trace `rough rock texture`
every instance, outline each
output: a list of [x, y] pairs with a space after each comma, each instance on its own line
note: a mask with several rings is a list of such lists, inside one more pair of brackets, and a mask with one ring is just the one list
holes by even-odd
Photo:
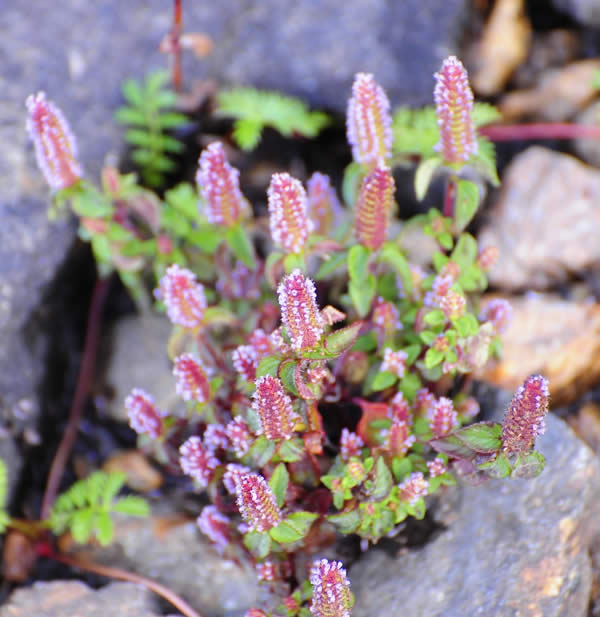
[[115, 528], [114, 544], [108, 549], [93, 549], [92, 559], [114, 566], [125, 568], [153, 579], [167, 586], [180, 595], [204, 617], [241, 617], [247, 608], [255, 604], [258, 592], [256, 576], [250, 564], [238, 565], [221, 557], [199, 531], [194, 521], [172, 514], [160, 515], [156, 514], [146, 519], [120, 518]]
[[588, 26], [596, 27], [600, 26], [600, 6], [596, 0], [552, 0], [556, 9], [563, 11], [571, 17]]
[[497, 617], [584, 617], [587, 613], [591, 583], [591, 567], [587, 549], [592, 539], [592, 532], [598, 533], [597, 521], [600, 514], [600, 464], [590, 450], [580, 442], [562, 421], [550, 414], [545, 435], [538, 440], [539, 449], [547, 459], [546, 469], [538, 479], [493, 481], [481, 486], [470, 486], [462, 481], [458, 489], [449, 491], [443, 523], [448, 527], [422, 549], [411, 550], [394, 558], [378, 550], [372, 550], [349, 572], [357, 602], [352, 617], [378, 617], [382, 615], [426, 615], [430, 617], [471, 617], [489, 615]]
[[534, 373], [541, 373], [549, 380], [552, 404], [556, 406], [574, 401], [589, 388], [595, 386], [600, 379], [600, 305], [586, 301], [567, 301], [553, 294], [531, 293], [521, 297], [507, 297], [513, 308], [513, 318], [503, 337], [503, 353], [501, 358], [490, 363], [479, 372], [479, 377], [498, 386], [513, 390], [524, 382], [525, 378]]
[[119, 320], [111, 333], [112, 347], [110, 358], [105, 377], [106, 384], [113, 391], [113, 397], [108, 411], [114, 419], [127, 422], [127, 412], [124, 406], [124, 400], [134, 387], [141, 388], [153, 396], [158, 407], [171, 413], [177, 413], [177, 409], [185, 407], [180, 397], [175, 394], [175, 379], [172, 374], [172, 362], [168, 359], [167, 346], [173, 327], [165, 315], [148, 312], [143, 314], [129, 316]]
[[600, 209], [597, 205], [600, 198], [600, 172], [586, 166], [572, 157], [535, 146], [529, 148], [513, 160], [505, 174], [500, 195], [490, 215], [489, 223], [479, 233], [480, 246], [496, 245], [499, 250], [499, 260], [489, 274], [490, 283], [504, 290], [527, 289], [543, 289], [565, 282], [572, 272], [579, 272], [600, 266], [600, 245], [597, 241], [600, 231]]
[[122, 617], [157, 617], [161, 616], [155, 596], [143, 587], [129, 583], [112, 583], [98, 590], [94, 590], [82, 583], [73, 581], [58, 581], [56, 582], [39, 582], [30, 587], [18, 589], [11, 596], [6, 604], [0, 608], [0, 617], [104, 617], [111, 615]]

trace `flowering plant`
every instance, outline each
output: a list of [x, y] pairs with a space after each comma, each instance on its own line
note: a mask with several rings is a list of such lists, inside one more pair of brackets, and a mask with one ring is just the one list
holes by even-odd
[[[258, 575], [282, 600], [248, 611], [248, 615], [349, 616], [353, 598], [341, 563], [317, 559], [310, 572], [296, 570], [295, 553], [301, 549], [316, 554], [332, 539], [331, 529], [360, 536], [363, 548], [396, 531], [407, 517], [424, 517], [427, 497], [455, 483], [454, 471], [477, 476], [534, 476], [542, 470], [543, 458], [533, 449], [547, 409], [548, 391], [544, 377], [531, 376], [516, 394], [503, 424], [471, 423], [479, 408], [458, 377], [481, 367], [499, 348], [499, 337], [510, 315], [510, 306], [498, 300], [481, 307], [479, 298], [496, 255], [494, 247], [481, 248], [465, 229], [479, 202], [478, 186], [460, 175], [470, 166], [478, 168], [478, 135], [471, 117], [472, 96], [463, 66], [455, 57], [447, 59], [436, 77], [435, 97], [440, 139], [428, 173], [438, 168], [449, 176], [444, 214], [434, 210], [400, 226], [394, 222], [395, 184], [392, 169], [393, 135], [389, 101], [372, 75], [357, 74], [348, 108], [347, 132], [354, 159], [346, 175], [344, 208], [327, 176], [315, 172], [306, 184], [286, 173], [274, 174], [267, 192], [270, 236], [266, 235], [239, 187], [238, 171], [228, 163], [223, 145], [214, 141], [200, 156], [196, 190], [185, 184], [167, 192], [164, 203], [112, 169], [105, 173], [104, 209], [85, 213], [82, 223], [94, 242], [105, 243], [104, 261], [126, 273], [139, 272], [148, 261], [161, 278], [155, 294], [175, 328], [169, 345], [177, 390], [186, 403], [185, 415], [170, 415], [156, 407], [151, 395], [135, 388], [125, 402], [132, 428], [140, 434], [140, 443], [164, 462], [177, 467], [213, 501], [198, 516], [198, 526], [224, 555], [234, 559], [242, 549], [255, 562]], [[62, 119], [39, 94], [29, 105], [32, 134], [52, 186], [76, 201], [90, 195], [76, 162], [74, 142]], [[410, 229], [432, 248], [419, 262], [405, 241]], [[144, 227], [136, 227], [126, 214], [133, 209], [143, 217]]]

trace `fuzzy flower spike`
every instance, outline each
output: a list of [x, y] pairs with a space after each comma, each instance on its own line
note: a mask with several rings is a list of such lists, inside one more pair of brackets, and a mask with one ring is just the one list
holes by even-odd
[[204, 211], [210, 223], [229, 227], [234, 225], [250, 214], [250, 206], [240, 191], [239, 182], [239, 171], [231, 166], [227, 161], [223, 147], [220, 142], [213, 142], [202, 153], [199, 160], [199, 167], [196, 177], [197, 184], [205, 201], [205, 207]]
[[350, 617], [350, 611], [352, 604], [352, 595], [350, 589], [350, 584], [345, 570], [340, 562], [323, 559], [314, 562], [310, 573], [310, 581], [313, 586], [312, 602], [310, 607], [310, 611], [313, 617]]
[[201, 325], [207, 305], [203, 285], [196, 281], [195, 275], [189, 270], [173, 264], [166, 271], [160, 282], [159, 287], [155, 292], [156, 297], [163, 301], [166, 306], [168, 316], [172, 323], [187, 328], [195, 328]]
[[347, 139], [352, 148], [354, 160], [371, 168], [386, 166], [388, 160], [391, 155], [392, 141], [392, 131], [389, 101], [384, 91], [376, 82], [372, 74], [358, 73], [355, 78], [347, 110]]
[[537, 436], [543, 432], [545, 427], [545, 416], [548, 411], [549, 395], [548, 381], [542, 375], [534, 375], [527, 378], [522, 386], [518, 388], [511, 402], [503, 422], [501, 439], [504, 451], [508, 454], [528, 454], [534, 447]]
[[309, 233], [313, 230], [313, 224], [307, 216], [307, 198], [306, 193], [300, 181], [285, 173], [276, 173], [272, 177], [267, 193], [271, 235], [275, 243], [286, 251], [292, 253], [300, 253], [304, 250]]
[[52, 102], [47, 100], [44, 91], [37, 94], [29, 96], [26, 101], [28, 116], [26, 127], [30, 137], [34, 143], [38, 166], [43, 173], [47, 182], [53, 190], [59, 190], [67, 188], [76, 183], [83, 175], [82, 169], [77, 159], [77, 148], [76, 141], [65, 118], [59, 108]]
[[281, 511], [277, 505], [275, 495], [262, 475], [254, 473], [245, 473], [236, 478], [236, 490], [238, 510], [252, 531], [264, 532], [278, 525], [282, 519]]
[[360, 243], [369, 249], [378, 250], [387, 239], [387, 234], [394, 201], [395, 185], [393, 177], [389, 169], [385, 168], [377, 168], [365, 177], [357, 200], [356, 209], [355, 232]]
[[448, 164], [459, 168], [472, 156], [476, 154], [478, 150], [475, 127], [472, 116], [473, 102], [473, 94], [469, 85], [467, 73], [462, 63], [454, 56], [449, 56], [443, 63], [439, 72], [434, 75], [436, 82], [434, 93], [437, 121], [441, 137], [440, 143], [435, 148], [442, 153], [444, 161]]
[[305, 277], [299, 269], [295, 269], [290, 275], [283, 279], [278, 288], [278, 297], [283, 324], [291, 341], [293, 349], [299, 351], [311, 349], [318, 345], [324, 332], [324, 322], [316, 304], [316, 293], [314, 283]]

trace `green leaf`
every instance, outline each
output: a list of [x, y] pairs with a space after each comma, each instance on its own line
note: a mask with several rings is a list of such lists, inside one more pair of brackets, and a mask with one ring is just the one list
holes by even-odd
[[323, 346], [327, 351], [336, 357], [352, 347], [356, 341], [360, 330], [364, 324], [362, 321], [358, 321], [349, 326], [337, 330], [326, 336], [323, 342]]
[[7, 512], [3, 510], [0, 510], [0, 533], [4, 533], [9, 525], [11, 520], [11, 519]]
[[478, 256], [478, 247], [477, 242], [471, 234], [466, 233], [462, 233], [458, 239], [455, 247], [450, 257], [451, 260], [460, 266], [460, 270], [463, 271], [474, 263]]
[[75, 541], [81, 544], [86, 543], [91, 536], [94, 526], [94, 520], [95, 516], [93, 508], [85, 508], [87, 509], [80, 510], [74, 513], [72, 517], [70, 528], [71, 533]]
[[428, 325], [433, 327], [442, 326], [446, 321], [446, 317], [441, 309], [433, 309], [423, 316], [423, 321]]
[[286, 359], [278, 366], [278, 376], [285, 388], [295, 396], [299, 396], [298, 388], [296, 384], [296, 368], [298, 365], [298, 361], [290, 359]]
[[102, 511], [98, 511], [95, 522], [96, 531], [96, 535], [100, 544], [103, 546], [110, 544], [113, 538], [114, 532], [113, 523], [108, 512]]
[[472, 450], [482, 453], [491, 453], [500, 450], [501, 446], [501, 425], [497, 423], [492, 423], [480, 422], [458, 430], [452, 433]]
[[369, 277], [368, 264], [370, 255], [370, 251], [362, 245], [355, 245], [348, 251], [348, 272], [351, 280], [358, 282], [364, 281]]
[[381, 371], [376, 374], [371, 386], [373, 391], [380, 391], [390, 387], [394, 385], [398, 379], [397, 375], [391, 372], [387, 371]]
[[286, 467], [283, 463], [278, 464], [269, 480], [269, 485], [273, 492], [277, 500], [277, 504], [280, 508], [283, 507], [284, 502], [289, 480], [289, 474]]
[[370, 493], [370, 498], [377, 501], [383, 500], [390, 493], [393, 483], [393, 479], [392, 474], [385, 462], [384, 457], [378, 457], [375, 470], [375, 481], [374, 488]]
[[444, 359], [444, 352], [434, 348], [429, 348], [425, 354], [424, 363], [426, 369], [431, 369], [435, 367], [441, 363]]
[[376, 332], [371, 331], [366, 334], [358, 337], [353, 347], [353, 351], [363, 351], [368, 352], [372, 351], [376, 349], [378, 344]]
[[103, 478], [103, 482], [100, 486], [100, 491], [97, 497], [90, 492], [89, 497], [89, 501], [93, 503], [97, 502], [102, 496], [102, 501], [106, 507], [108, 506], [116, 496], [125, 484], [127, 476], [124, 472], [112, 472], [107, 474], [103, 472], [97, 472], [88, 477], [88, 483], [90, 483], [94, 477], [98, 477]]
[[474, 182], [463, 179], [458, 179], [456, 190], [455, 211], [455, 227], [457, 231], [461, 231], [470, 223], [476, 212], [479, 204], [480, 198], [479, 188]]
[[501, 452], [494, 460], [478, 465], [477, 468], [482, 471], [485, 471], [487, 475], [493, 478], [504, 478], [509, 476], [511, 472], [510, 464], [505, 454]]
[[471, 116], [476, 127], [484, 126], [485, 125], [499, 122], [502, 120], [502, 116], [498, 108], [491, 104], [482, 102], [475, 102], [471, 112]]
[[412, 373], [406, 373], [401, 380], [399, 385], [399, 389], [407, 400], [413, 401], [415, 397], [417, 392], [422, 386], [421, 382], [419, 378], [416, 374]]
[[150, 507], [147, 501], [142, 497], [131, 495], [129, 495], [121, 498], [112, 505], [112, 511], [122, 513], [130, 516], [147, 517], [150, 513]]
[[271, 538], [268, 534], [256, 531], [250, 531], [245, 534], [243, 541], [247, 549], [258, 559], [263, 559], [268, 556], [271, 551], [271, 544], [272, 546]]
[[240, 148], [246, 151], [251, 151], [257, 146], [262, 136], [262, 132], [264, 125], [261, 121], [248, 118], [236, 120], [234, 124], [233, 138]]
[[260, 435], [249, 449], [248, 456], [252, 462], [252, 466], [258, 468], [264, 467], [271, 459], [275, 451], [276, 445], [274, 441], [268, 440], [264, 435]]
[[237, 225], [227, 228], [226, 233], [226, 240], [237, 258], [252, 271], [256, 268], [256, 263], [254, 257], [254, 249], [242, 225]]
[[355, 509], [350, 511], [327, 516], [327, 520], [335, 525], [342, 534], [349, 534], [355, 532], [359, 525], [360, 525], [361, 519], [358, 509]]
[[474, 450], [470, 448], [461, 440], [453, 434], [451, 434], [441, 438], [430, 440], [429, 443], [435, 450], [441, 453], [455, 458], [462, 459], [471, 460], [475, 458], [477, 454]]
[[397, 457], [397, 456], [392, 459], [392, 469], [395, 481], [399, 483], [412, 472], [413, 468], [412, 462], [410, 458], [406, 457]]
[[426, 330], [419, 333], [419, 335], [420, 339], [428, 346], [432, 345], [437, 338], [438, 334], [434, 332], [429, 330]]
[[497, 173], [495, 147], [494, 143], [485, 137], [481, 136], [477, 138], [478, 146], [478, 152], [476, 156], [472, 157], [470, 162], [477, 171], [494, 186], [497, 187], [501, 184]]
[[532, 451], [531, 453], [519, 456], [515, 464], [514, 464], [511, 477], [526, 478], [528, 479], [537, 477], [543, 470], [545, 466], [545, 459], [543, 455], [536, 451]]
[[416, 360], [420, 354], [421, 350], [421, 345], [417, 343], [404, 347], [403, 350], [407, 355], [406, 364], [409, 366], [413, 364]]
[[147, 121], [146, 115], [138, 109], [130, 107], [121, 107], [116, 111], [114, 116], [116, 121], [123, 124], [138, 125], [145, 126]]
[[292, 463], [301, 460], [304, 456], [305, 449], [302, 441], [298, 439], [291, 439], [280, 442], [277, 452], [282, 461]]
[[442, 159], [439, 157], [433, 157], [422, 160], [415, 173], [414, 184], [415, 195], [418, 201], [422, 201], [426, 194], [434, 174], [436, 170], [442, 166]]
[[256, 371], [257, 378], [262, 377], [268, 375], [275, 377], [277, 376], [279, 364], [281, 363], [282, 358], [278, 355], [271, 355], [264, 358], [260, 361]]
[[409, 263], [406, 258], [402, 253], [399, 247], [392, 243], [384, 243], [377, 260], [383, 262], [391, 266], [402, 281], [404, 292], [409, 295], [413, 287], [412, 276]]
[[91, 218], [102, 218], [111, 215], [114, 209], [112, 203], [102, 194], [95, 190], [91, 191], [86, 190], [84, 191], [78, 191], [73, 197], [71, 204], [72, 209], [75, 214], [80, 217]]
[[284, 544], [295, 542], [305, 537], [314, 521], [318, 518], [318, 514], [303, 511], [299, 511], [292, 514], [284, 519], [280, 524], [269, 531], [271, 538], [277, 542]]
[[356, 162], [352, 162], [345, 168], [342, 186], [342, 194], [344, 201], [349, 208], [353, 208], [360, 190], [363, 181], [366, 174], [366, 170], [364, 166]]
[[359, 317], [364, 318], [369, 312], [375, 295], [376, 285], [376, 280], [373, 275], [369, 275], [365, 280], [358, 282], [351, 279], [349, 284], [348, 291], [354, 307], [358, 313]]
[[213, 256], [222, 239], [221, 235], [216, 227], [212, 225], [199, 225], [198, 227], [187, 232], [187, 239], [192, 245]]
[[135, 107], [140, 108], [144, 108], [144, 93], [139, 83], [133, 79], [129, 79], [122, 83], [122, 92], [124, 97]]
[[467, 313], [454, 320], [453, 319], [453, 324], [460, 338], [465, 338], [469, 336], [473, 336], [478, 333], [479, 329], [479, 324], [475, 316], [469, 313]]
[[322, 280], [327, 278], [336, 271], [346, 265], [347, 254], [344, 250], [333, 254], [326, 260], [322, 263], [314, 278], [317, 280]]
[[394, 110], [392, 122], [392, 128], [394, 137], [393, 144], [393, 150], [395, 154], [402, 154], [409, 155], [416, 154], [426, 158], [437, 155], [434, 149], [440, 138], [434, 106], [428, 106], [421, 109], [413, 109], [406, 107], [399, 107]]
[[453, 238], [451, 232], [444, 232], [437, 235], [436, 234], [436, 238], [439, 244], [446, 250], [451, 250], [453, 246]]
[[174, 129], [186, 124], [189, 122], [189, 118], [185, 115], [177, 112], [167, 112], [161, 114], [158, 119], [158, 122], [162, 130], [163, 129]]

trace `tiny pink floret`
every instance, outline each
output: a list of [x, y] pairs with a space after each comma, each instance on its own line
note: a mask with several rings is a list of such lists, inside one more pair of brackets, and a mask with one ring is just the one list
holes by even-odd
[[209, 505], [204, 507], [196, 522], [201, 532], [207, 536], [213, 543], [221, 555], [231, 542], [230, 519], [222, 513], [213, 505]]
[[285, 392], [281, 381], [277, 378], [270, 375], [266, 375], [259, 378], [256, 382], [256, 389], [254, 394], [252, 407], [260, 419], [262, 433], [270, 440], [283, 439], [287, 440], [292, 437], [298, 416], [293, 410], [291, 398]]
[[342, 458], [346, 463], [352, 457], [360, 457], [362, 448], [364, 447], [364, 443], [360, 436], [344, 427], [342, 430], [340, 440], [340, 453]]
[[400, 491], [402, 498], [409, 502], [411, 506], [415, 506], [419, 499], [424, 497], [428, 494], [429, 488], [429, 482], [421, 472], [413, 472], [398, 487]]
[[350, 617], [350, 611], [352, 603], [352, 598], [350, 590], [350, 583], [341, 562], [322, 559], [314, 562], [310, 572], [310, 583], [314, 586], [310, 611], [313, 617]]
[[452, 400], [446, 397], [440, 397], [433, 405], [428, 408], [427, 415], [431, 430], [436, 437], [441, 437], [449, 433], [458, 426], [458, 417]]
[[153, 397], [140, 388], [134, 388], [125, 400], [125, 408], [127, 409], [130, 426], [139, 434], [146, 434], [155, 439], [159, 438], [163, 429], [163, 418], [166, 413], [157, 409]]
[[174, 360], [173, 374], [176, 379], [176, 391], [185, 401], [189, 401], [193, 400], [199, 403], [204, 403], [210, 400], [210, 385], [207, 371], [200, 359], [189, 353], [185, 353]]
[[187, 328], [198, 328], [202, 323], [207, 305], [203, 285], [197, 282], [195, 275], [189, 270], [173, 263], [166, 271], [160, 282], [159, 287], [155, 294], [166, 306], [168, 316], [172, 323]]
[[407, 352], [401, 351], [395, 351], [390, 348], [386, 348], [384, 351], [384, 359], [381, 365], [381, 371], [388, 371], [394, 374], [401, 379], [403, 378], [406, 370], [406, 362], [408, 358]]
[[205, 446], [200, 438], [196, 436], [192, 436], [179, 448], [180, 458], [180, 466], [184, 473], [192, 477], [202, 487], [206, 487], [212, 479], [216, 468], [219, 464], [218, 460], [210, 449]]
[[273, 492], [264, 477], [255, 473], [250, 473], [239, 476], [236, 483], [237, 504], [241, 515], [251, 530], [264, 532], [278, 525], [282, 519], [282, 515]]

